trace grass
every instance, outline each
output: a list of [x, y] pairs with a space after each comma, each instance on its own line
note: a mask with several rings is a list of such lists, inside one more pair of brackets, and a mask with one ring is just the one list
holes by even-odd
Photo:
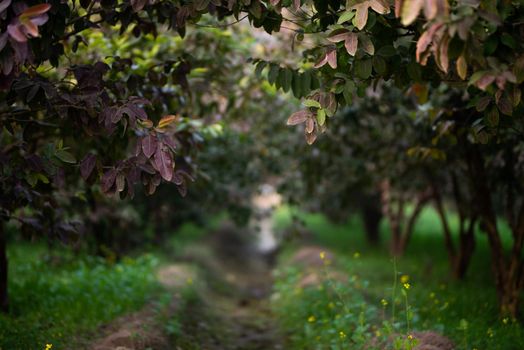
[[[362, 224], [355, 216], [343, 225], [332, 225], [322, 215], [298, 214], [312, 233], [314, 241], [327, 247], [336, 253], [337, 266], [329, 266], [330, 270], [342, 272], [348, 277], [343, 281], [327, 281], [318, 288], [297, 289], [297, 281], [304, 271], [287, 266], [284, 259], [280, 266], [276, 285], [277, 297], [274, 306], [284, 325], [292, 334], [292, 349], [348, 349], [351, 340], [357, 344], [369, 344], [374, 333], [407, 334], [405, 301], [401, 291], [400, 277], [409, 278], [410, 287], [407, 291], [410, 327], [416, 330], [435, 330], [451, 338], [459, 349], [479, 349], [507, 350], [524, 348], [524, 337], [522, 325], [513, 320], [498, 318], [496, 295], [491, 276], [489, 252], [485, 235], [478, 233], [477, 246], [466, 281], [457, 282], [450, 279], [448, 262], [437, 217], [433, 210], [425, 210], [418, 221], [412, 241], [405, 256], [397, 261], [397, 281], [396, 296], [393, 300], [394, 263], [387, 253], [386, 244], [381, 248], [371, 248], [365, 244]], [[276, 214], [277, 226], [282, 229], [291, 223], [291, 208], [284, 208]], [[507, 245], [510, 241], [508, 229], [503, 227], [503, 236]], [[395, 322], [392, 322], [392, 307], [394, 301], [396, 309]], [[382, 227], [382, 238], [387, 238], [387, 226]], [[343, 303], [351, 306], [349, 312], [344, 311]], [[387, 309], [382, 307], [381, 299], [388, 303]], [[347, 338], [341, 339], [340, 332], [344, 332]], [[309, 322], [311, 315], [316, 321]], [[456, 217], [452, 222], [456, 226]], [[361, 338], [359, 342], [353, 338]]]
[[[116, 263], [112, 260], [83, 254], [75, 255], [72, 250], [65, 247], [54, 247], [51, 252], [43, 243], [15, 243], [8, 246], [9, 272], [10, 314], [0, 316], [0, 350], [31, 350], [45, 349], [46, 344], [52, 344], [54, 349], [76, 348], [88, 338], [95, 334], [99, 327], [121, 315], [141, 309], [148, 301], [155, 300], [167, 305], [172, 296], [157, 281], [155, 272], [159, 266], [177, 257], [186, 245], [205, 236], [210, 230], [206, 227], [201, 227], [190, 224], [183, 224], [162, 247], [153, 247], [149, 252], [126, 257]], [[178, 315], [172, 315], [165, 323], [165, 330], [168, 334], [177, 333]], [[210, 227], [218, 226], [219, 217], [210, 219]], [[184, 291], [183, 300], [189, 291]]]
[[10, 314], [0, 316], [0, 348], [5, 350], [28, 349], [44, 349], [46, 344], [52, 344], [56, 350], [70, 345], [73, 337], [96, 329], [99, 325], [127, 312], [139, 309], [159, 288], [153, 273], [159, 262], [155, 256], [146, 254], [133, 258], [126, 258], [118, 263], [109, 263], [99, 258], [86, 256], [72, 259], [71, 252], [65, 249], [56, 250], [51, 257], [43, 245], [16, 244], [8, 249], [9, 265]]

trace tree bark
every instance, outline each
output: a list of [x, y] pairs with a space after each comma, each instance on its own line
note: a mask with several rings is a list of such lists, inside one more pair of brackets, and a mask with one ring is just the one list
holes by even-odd
[[501, 314], [517, 317], [519, 312], [520, 295], [524, 285], [523, 278], [523, 261], [521, 257], [524, 240], [524, 202], [522, 205], [515, 220], [510, 224], [514, 239], [512, 251], [508, 260], [506, 258], [497, 226], [497, 217], [494, 209], [485, 171], [484, 161], [480, 152], [477, 148], [471, 148], [468, 153], [468, 166], [476, 197], [476, 203], [478, 207], [479, 218], [488, 237], [491, 254], [491, 261], [500, 308]]
[[370, 245], [375, 246], [379, 245], [380, 241], [380, 233], [379, 229], [381, 220], [383, 215], [382, 214], [381, 209], [371, 203], [363, 206], [362, 211], [362, 216], [367, 240]]
[[401, 197], [398, 201], [398, 205], [396, 212], [392, 206], [391, 190], [389, 180], [384, 180], [381, 185], [381, 198], [384, 215], [388, 220], [392, 236], [391, 243], [391, 253], [395, 256], [401, 256], [404, 254], [413, 232], [416, 221], [422, 210], [431, 197], [432, 190], [428, 189], [418, 195], [416, 201], [414, 210], [407, 218], [405, 211], [405, 199]]
[[8, 269], [7, 250], [6, 238], [4, 230], [4, 222], [0, 220], [0, 312], [7, 313], [9, 309], [8, 288]]

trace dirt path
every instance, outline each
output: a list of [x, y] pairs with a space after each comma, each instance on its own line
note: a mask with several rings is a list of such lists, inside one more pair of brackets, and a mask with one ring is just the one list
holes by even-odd
[[[200, 348], [211, 350], [263, 350], [284, 349], [284, 339], [278, 328], [278, 325], [270, 309], [269, 300], [272, 289], [271, 269], [264, 257], [254, 251], [250, 244], [242, 240], [241, 234], [232, 230], [225, 229], [213, 235], [213, 240], [208, 244], [207, 251], [196, 254], [189, 252], [188, 257], [201, 267], [204, 272], [204, 286], [199, 289], [199, 305], [188, 305], [188, 314], [198, 315], [184, 323], [185, 338], [192, 338], [196, 349]], [[198, 337], [186, 336], [198, 333]], [[181, 344], [187, 346], [182, 338]], [[180, 346], [185, 350], [187, 347]]]
[[[271, 312], [269, 302], [272, 285], [272, 281], [270, 268], [262, 256], [253, 251], [250, 244], [235, 232], [229, 229], [225, 229], [213, 235], [211, 240], [188, 247], [187, 251], [180, 257], [182, 261], [164, 266], [158, 271], [158, 279], [170, 292], [171, 300], [160, 305], [158, 301], [152, 302], [138, 312], [124, 316], [101, 328], [100, 333], [105, 335], [85, 348], [93, 350], [142, 350], [149, 349], [162, 350], [166, 349], [185, 350], [199, 349], [214, 350], [263, 350], [284, 349], [283, 337]], [[176, 328], [168, 332], [170, 323]]]

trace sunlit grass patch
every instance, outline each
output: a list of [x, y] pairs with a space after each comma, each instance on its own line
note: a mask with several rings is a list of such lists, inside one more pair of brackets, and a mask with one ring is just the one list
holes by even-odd
[[[312, 232], [312, 243], [327, 246], [335, 253], [334, 264], [328, 268], [346, 275], [345, 281], [336, 281], [339, 291], [352, 312], [345, 312], [337, 295], [329, 291], [330, 281], [324, 281], [319, 288], [296, 289], [304, 271], [290, 266], [286, 257], [292, 254], [289, 250], [285, 252], [278, 269], [276, 292], [273, 305], [285, 328], [290, 330], [292, 349], [358, 349], [359, 344], [370, 343], [374, 337], [383, 337], [386, 329], [391, 334], [401, 334], [407, 337], [410, 331], [432, 330], [449, 337], [459, 349], [474, 349], [515, 350], [524, 348], [523, 326], [511, 318], [499, 318], [496, 293], [491, 276], [490, 257], [485, 236], [481, 233], [477, 233], [478, 243], [466, 281], [454, 281], [449, 274], [449, 265], [438, 220], [432, 210], [427, 210], [421, 216], [414, 233], [413, 239], [405, 256], [396, 261], [396, 293], [393, 292], [394, 263], [387, 250], [387, 225], [382, 226], [382, 236], [385, 240], [380, 248], [366, 247], [362, 226], [357, 218], [351, 218], [345, 225], [333, 225], [320, 215], [311, 215], [298, 212], [298, 216], [305, 222], [306, 229]], [[288, 207], [276, 214], [277, 224], [281, 230], [291, 223]], [[344, 332], [344, 342], [342, 347], [340, 332]], [[407, 298], [403, 296], [402, 291], [406, 292]], [[393, 307], [396, 313], [393, 319]], [[354, 339], [361, 339], [360, 343]]]

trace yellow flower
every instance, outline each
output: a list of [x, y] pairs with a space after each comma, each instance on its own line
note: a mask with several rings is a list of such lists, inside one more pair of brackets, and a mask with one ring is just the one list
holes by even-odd
[[385, 307], [388, 305], [388, 304], [387, 300], [383, 299], [381, 301], [382, 306]]
[[53, 345], [51, 344], [46, 344], [45, 350], [49, 350], [52, 349]]
[[409, 340], [413, 340], [413, 338], [414, 338], [412, 334], [409, 334], [408, 337]]
[[339, 334], [340, 338], [342, 339], [346, 338], [346, 334], [342, 331], [340, 331]]
[[323, 250], [319, 255], [322, 260], [324, 260], [326, 255], [325, 256], [325, 252]]
[[188, 285], [192, 285], [193, 284], [193, 280], [191, 278], [187, 278], [186, 282]]
[[310, 323], [312, 323], [316, 321], [316, 320], [315, 316], [311, 315], [311, 317], [310, 315], [307, 321]]
[[405, 284], [406, 283], [408, 282], [410, 278], [409, 277], [408, 275], [402, 275], [400, 278], [401, 283]]
[[509, 320], [506, 316], [506, 318], [503, 318], [502, 322], [505, 324], [506, 324], [510, 321]]
[[356, 260], [357, 259], [360, 257], [360, 253], [359, 252], [355, 252], [353, 256]]
[[494, 331], [490, 328], [488, 328], [487, 333], [487, 334], [491, 339], [494, 335]]
[[406, 290], [410, 289], [410, 287], [411, 287], [409, 283], [404, 283], [403, 285]]
[[335, 304], [332, 302], [331, 301], [328, 305], [328, 308], [332, 309], [335, 308]]

